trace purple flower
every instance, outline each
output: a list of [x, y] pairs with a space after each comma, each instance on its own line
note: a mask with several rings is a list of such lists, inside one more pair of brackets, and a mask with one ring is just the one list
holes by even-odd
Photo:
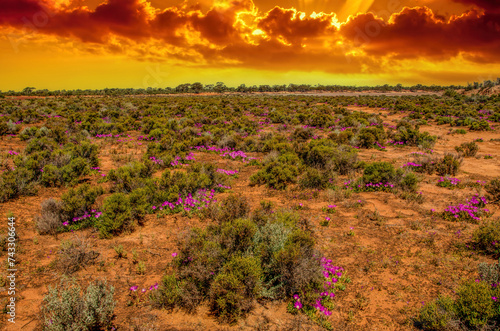
[[130, 291], [134, 292], [135, 291], [138, 289], [138, 286], [132, 286], [131, 288], [130, 286]]

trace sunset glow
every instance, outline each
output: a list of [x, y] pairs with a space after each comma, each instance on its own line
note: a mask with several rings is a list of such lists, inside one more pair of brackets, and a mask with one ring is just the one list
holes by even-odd
[[497, 1], [473, 0], [357, 0], [349, 1], [309, 0], [268, 2], [260, 0], [173, 1], [117, 0], [0, 0], [0, 24], [1, 90], [19, 90], [29, 85], [41, 89], [77, 89], [115, 87], [162, 87], [197, 81], [209, 85], [221, 80], [229, 86], [243, 84], [286, 84], [290, 83], [371, 85], [386, 84], [462, 84], [496, 78], [500, 70], [500, 7]]

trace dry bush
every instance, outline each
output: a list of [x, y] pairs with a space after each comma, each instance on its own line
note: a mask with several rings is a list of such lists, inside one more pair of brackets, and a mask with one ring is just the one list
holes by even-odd
[[90, 249], [88, 243], [83, 239], [79, 237], [75, 237], [73, 240], [63, 241], [60, 246], [59, 255], [57, 261], [57, 265], [63, 273], [68, 274], [74, 273], [89, 264], [94, 263], [94, 262], [100, 254], [97, 252]]
[[66, 220], [66, 216], [63, 209], [63, 204], [61, 201], [50, 198], [42, 202], [41, 207], [42, 207], [41, 214], [36, 217], [35, 221], [37, 230], [41, 234], [53, 234], [57, 233], [58, 228], [62, 227], [64, 221]]
[[225, 222], [244, 217], [249, 213], [250, 209], [248, 199], [240, 194], [236, 195], [232, 194], [222, 200], [220, 204], [213, 205], [209, 208], [206, 209], [205, 216], [221, 224]]

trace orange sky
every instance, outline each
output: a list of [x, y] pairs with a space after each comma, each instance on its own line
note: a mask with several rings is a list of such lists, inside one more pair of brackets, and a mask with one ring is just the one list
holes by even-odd
[[187, 0], [183, 2], [171, 0], [0, 0], [0, 90], [19, 90], [29, 85], [40, 89], [63, 89], [119, 87], [141, 88], [175, 86], [182, 83], [200, 82], [210, 85], [222, 80], [227, 86], [294, 83], [351, 85], [406, 84], [456, 84], [493, 79], [500, 75], [500, 2], [495, 0], [282, 0], [273, 2], [260, 0]]

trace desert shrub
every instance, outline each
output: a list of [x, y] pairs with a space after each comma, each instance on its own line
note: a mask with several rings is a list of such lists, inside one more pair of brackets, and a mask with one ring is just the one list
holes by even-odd
[[78, 158], [80, 157], [86, 160], [90, 167], [97, 167], [99, 164], [98, 153], [99, 155], [99, 147], [86, 141], [82, 141], [81, 143], [70, 146], [72, 147], [65, 146], [65, 149], [69, 149], [71, 152], [72, 158]]
[[232, 136], [226, 135], [222, 137], [221, 137], [217, 143], [217, 146], [221, 148], [227, 147], [230, 148], [234, 149], [237, 145], [237, 141], [235, 136]]
[[419, 131], [419, 126], [417, 125], [414, 126], [408, 122], [402, 121], [397, 124], [397, 131], [391, 135], [391, 139], [397, 142], [402, 142], [406, 145], [413, 146], [420, 146], [427, 149], [431, 148], [434, 144], [436, 140], [436, 136], [432, 136], [427, 132], [423, 132], [423, 133]]
[[289, 153], [285, 153], [277, 158], [277, 160], [272, 161], [265, 165], [265, 167], [250, 177], [250, 185], [256, 185], [267, 184], [268, 187], [273, 189], [284, 190], [288, 185], [296, 182], [297, 176], [301, 173], [298, 166], [299, 160], [295, 154]]
[[222, 249], [226, 252], [230, 252], [230, 254], [240, 253], [244, 253], [250, 246], [252, 239], [255, 234], [257, 230], [257, 226], [253, 221], [246, 219], [234, 219], [234, 220], [225, 222], [221, 227], [221, 237], [219, 241]]
[[273, 204], [271, 201], [267, 201], [263, 200], [264, 201], [260, 201], [260, 206], [251, 213], [251, 217], [252, 221], [253, 221], [260, 226], [266, 223], [269, 219], [269, 217], [275, 212], [271, 209], [273, 208]]
[[209, 296], [209, 305], [211, 310], [220, 320], [231, 323], [236, 322], [238, 318], [244, 313], [249, 311], [252, 307], [253, 302], [260, 292], [260, 283], [262, 275], [262, 271], [259, 260], [255, 257], [249, 256], [244, 257], [236, 255], [226, 263], [221, 271], [214, 280], [211, 286]]
[[164, 171], [159, 182], [159, 188], [165, 192], [164, 194], [168, 201], [174, 201], [180, 196], [186, 196], [187, 194], [195, 192], [200, 189], [210, 189], [216, 186], [211, 178], [211, 174], [204, 171], [205, 168], [200, 168], [198, 172], [194, 170], [187, 173], [179, 171], [170, 172], [168, 169]]
[[146, 214], [147, 214], [151, 207], [151, 202], [154, 201], [155, 195], [155, 191], [151, 192], [150, 186], [149, 187], [141, 188], [136, 189], [129, 194], [128, 197], [130, 204], [132, 207], [132, 213], [131, 218], [138, 220], [142, 220]]
[[43, 168], [43, 172], [40, 181], [41, 184], [46, 187], [57, 187], [62, 185], [63, 181], [60, 170], [55, 165], [49, 164]]
[[21, 131], [19, 135], [20, 140], [23, 141], [27, 140], [33, 137], [37, 134], [38, 128], [36, 127], [27, 127], [22, 130]]
[[313, 132], [312, 129], [308, 128], [304, 128], [300, 127], [301, 128], [296, 128], [292, 134], [292, 138], [295, 140], [300, 141], [305, 141], [309, 139], [313, 136]]
[[341, 175], [347, 175], [357, 170], [358, 168], [358, 155], [356, 151], [347, 149], [342, 147], [335, 150], [329, 163], [328, 168], [329, 168], [337, 172]]
[[324, 173], [317, 169], [313, 168], [308, 168], [299, 181], [299, 185], [303, 188], [309, 188], [322, 189], [326, 188], [329, 183], [328, 179], [330, 179]]
[[481, 280], [493, 286], [497, 286], [500, 282], [500, 261], [499, 259], [498, 263], [489, 264], [483, 262], [478, 265], [478, 270]]
[[38, 186], [36, 181], [33, 181], [34, 176], [34, 172], [27, 169], [23, 167], [19, 167], [14, 170], [9, 170], [2, 173], [0, 177], [0, 186], [3, 190], [0, 190], [0, 202], [4, 202], [19, 196], [26, 196], [35, 195], [38, 190]]
[[493, 220], [489, 220], [483, 223], [474, 231], [473, 235], [473, 239], [479, 248], [489, 253], [500, 253], [500, 219]]
[[250, 210], [250, 206], [247, 198], [240, 194], [231, 194], [225, 198], [218, 204], [213, 205], [208, 209], [206, 210], [207, 216], [216, 222], [220, 224], [239, 218], [246, 217]]
[[[214, 164], [198, 163], [194, 163], [188, 170], [188, 174], [192, 174], [196, 176], [198, 182], [202, 183], [196, 188], [204, 188], [215, 187], [219, 184], [226, 184], [226, 175], [222, 174], [216, 170], [219, 168]], [[206, 180], [205, 177], [208, 177], [209, 181]]]
[[500, 308], [499, 304], [492, 300], [492, 297], [498, 296], [499, 291], [492, 288], [491, 284], [484, 282], [470, 281], [460, 286], [457, 292], [457, 298], [455, 301], [455, 307], [458, 317], [468, 326], [472, 328], [478, 328], [486, 325], [494, 319], [500, 317], [498, 310]]
[[472, 142], [467, 143], [463, 143], [459, 146], [456, 146], [455, 149], [456, 151], [465, 157], [474, 157], [477, 153], [479, 149], [479, 147], [474, 141]]
[[75, 239], [62, 242], [59, 249], [58, 253], [57, 264], [64, 274], [69, 274], [74, 273], [89, 264], [93, 263], [99, 255], [99, 253], [89, 249], [87, 242], [81, 238], [77, 237]]
[[437, 165], [439, 162], [436, 157], [435, 157], [428, 155], [415, 154], [412, 163], [420, 165], [418, 166], [414, 166], [412, 170], [416, 172], [422, 173], [426, 173], [430, 175], [434, 173], [436, 170]]
[[357, 142], [359, 147], [366, 148], [373, 148], [376, 142], [380, 142], [386, 140], [386, 135], [383, 128], [375, 127], [366, 127], [361, 129], [360, 129], [356, 137]]
[[490, 202], [495, 203], [500, 203], [500, 178], [498, 178], [491, 180], [485, 187], [485, 189], [488, 195], [487, 196]]
[[174, 273], [169, 275], [164, 275], [161, 281], [161, 285], [157, 291], [153, 291], [150, 295], [150, 299], [154, 306], [158, 308], [172, 309], [179, 305], [179, 303], [183, 301], [182, 285], [177, 279], [176, 274]]
[[90, 173], [90, 169], [88, 163], [84, 158], [78, 157], [71, 160], [70, 163], [61, 168], [60, 175], [62, 179], [62, 182], [66, 183], [75, 184], [78, 182], [80, 176], [86, 175]]
[[[299, 229], [300, 216], [290, 211], [280, 211], [276, 213], [267, 213], [257, 222], [247, 219], [235, 219], [209, 226], [204, 229], [193, 229], [179, 238], [179, 253], [174, 256], [174, 272], [164, 278], [157, 294], [151, 296], [156, 306], [169, 308], [181, 307], [193, 312], [202, 301], [207, 300], [212, 313], [222, 321], [232, 323], [251, 309], [256, 298], [272, 300], [285, 298], [300, 292], [304, 298], [304, 304], [313, 302], [312, 297], [317, 298], [317, 291], [321, 290], [320, 281], [323, 277], [321, 265], [314, 247], [314, 241], [309, 231]], [[262, 209], [269, 210], [270, 206], [264, 202]]]
[[[268, 222], [259, 227], [253, 238], [253, 245], [254, 254], [260, 258], [264, 271], [264, 281], [267, 283], [274, 280], [276, 276], [272, 268], [276, 264], [275, 259], [277, 253], [283, 249], [288, 237], [292, 231], [292, 227], [288, 226], [282, 222]], [[264, 297], [274, 299], [278, 298], [279, 293], [277, 291], [279, 286], [268, 286], [265, 290], [263, 294]], [[281, 282], [277, 282], [278, 285], [282, 284]]]
[[417, 190], [419, 181], [420, 181], [418, 176], [414, 173], [412, 172], [408, 172], [404, 173], [400, 171], [397, 171], [397, 174], [399, 174], [398, 186], [401, 190], [406, 191], [413, 192]]
[[327, 125], [333, 121], [333, 117], [330, 115], [325, 113], [319, 112], [318, 112], [311, 116], [308, 120], [308, 124], [312, 126], [326, 127]]
[[153, 170], [153, 163], [147, 159], [145, 162], [134, 162], [127, 165], [119, 168], [115, 170], [113, 169], [107, 174], [106, 179], [107, 181], [112, 183], [111, 191], [114, 192], [129, 193], [136, 189], [144, 186], [145, 179], [150, 178], [152, 174]]
[[437, 331], [442, 331], [449, 330], [451, 323], [457, 320], [459, 318], [456, 315], [454, 304], [454, 300], [452, 298], [445, 296], [439, 296], [437, 299], [423, 306], [420, 310], [419, 315], [417, 319], [418, 323], [424, 330]]
[[331, 159], [334, 154], [334, 147], [322, 145], [318, 145], [311, 148], [304, 159], [305, 163], [308, 165], [321, 168], [325, 168], [328, 163]]
[[51, 199], [44, 200], [41, 205], [41, 214], [35, 218], [36, 228], [40, 234], [53, 234], [57, 233], [58, 229], [63, 226], [63, 222], [67, 220], [67, 215], [64, 210], [64, 206], [63, 202], [50, 198]]
[[452, 134], [464, 134], [464, 136], [467, 132], [465, 129], [457, 129], [453, 131]]
[[81, 184], [77, 189], [72, 188], [62, 195], [63, 209], [67, 217], [71, 219], [77, 217], [81, 216], [87, 212], [90, 212], [97, 198], [104, 193], [103, 187], [99, 186], [92, 187], [91, 185], [87, 184]]
[[116, 304], [113, 298], [114, 292], [114, 287], [108, 286], [106, 281], [97, 281], [94, 283], [89, 284], [85, 292], [81, 294], [81, 289], [78, 285], [61, 282], [60, 287], [51, 288], [49, 285], [49, 293], [44, 297], [41, 310], [42, 316], [43, 330], [49, 331], [72, 330], [102, 330], [109, 329], [114, 315], [114, 311]]
[[282, 249], [276, 253], [275, 260], [271, 266], [269, 272], [275, 276], [274, 286], [278, 286], [282, 284], [281, 288], [282, 296], [290, 296], [296, 293], [302, 292], [307, 295], [310, 289], [320, 287], [322, 271], [318, 262], [315, 258], [314, 241], [309, 233], [295, 228], [288, 236]]
[[394, 167], [391, 163], [385, 162], [374, 162], [369, 164], [365, 167], [362, 179], [363, 183], [367, 184], [370, 183], [388, 183], [392, 182], [396, 175], [396, 171]]
[[349, 144], [349, 143], [354, 136], [353, 130], [349, 129], [342, 131], [338, 132], [338, 131], [330, 133], [328, 136], [329, 140], [330, 139], [338, 144]]
[[446, 154], [441, 161], [439, 161], [436, 165], [436, 173], [440, 176], [450, 175], [452, 176], [456, 175], [462, 162], [462, 158], [458, 156], [450, 154]]
[[469, 281], [462, 284], [456, 292], [456, 298], [442, 296], [422, 307], [416, 321], [424, 330], [437, 330], [464, 329], [457, 326], [462, 325], [469, 329], [475, 330], [490, 327], [495, 325], [499, 322], [500, 314], [498, 311], [500, 305], [496, 299], [500, 294], [499, 289], [491, 286], [491, 284], [485, 281]]
[[135, 226], [134, 222], [132, 208], [128, 196], [121, 193], [115, 193], [107, 198], [104, 202], [103, 207], [103, 213], [96, 223], [102, 237], [108, 238], [125, 230], [131, 230]]

